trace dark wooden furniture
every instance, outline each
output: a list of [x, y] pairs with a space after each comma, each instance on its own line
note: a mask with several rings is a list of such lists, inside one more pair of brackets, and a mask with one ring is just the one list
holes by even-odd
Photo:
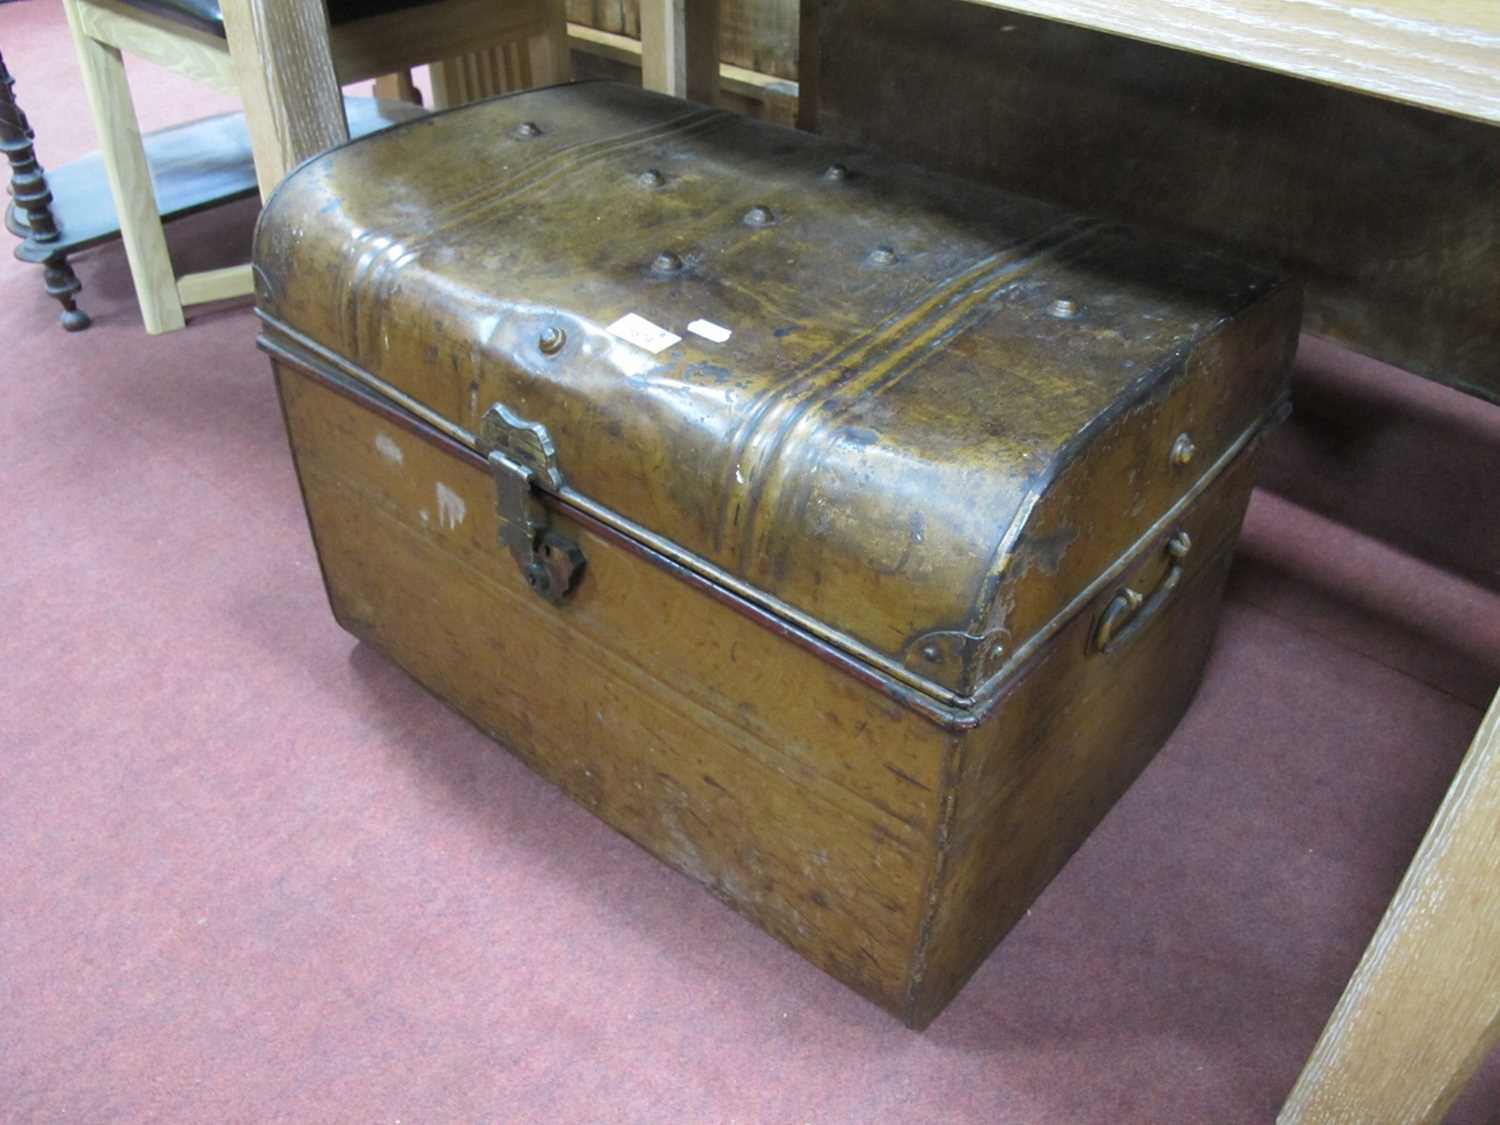
[[61, 322], [66, 331], [79, 331], [89, 326], [90, 318], [76, 306], [75, 295], [82, 288], [66, 257], [83, 246], [64, 237], [54, 213], [52, 190], [35, 154], [34, 135], [14, 95], [14, 80], [0, 55], [0, 150], [4, 150], [11, 169], [11, 201], [6, 210], [6, 227], [24, 240], [15, 253], [20, 260], [42, 264], [47, 292], [62, 303]]

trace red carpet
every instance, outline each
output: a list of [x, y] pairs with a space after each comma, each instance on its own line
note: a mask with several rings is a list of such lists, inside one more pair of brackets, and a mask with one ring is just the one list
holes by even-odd
[[[1311, 340], [1300, 361], [1301, 414], [1276, 437], [1271, 491], [1258, 495], [1205, 687], [1168, 747], [943, 1017], [921, 1036], [905, 1030], [565, 800], [333, 624], [326, 608], [267, 371], [246, 307], [200, 313], [185, 333], [145, 337], [117, 246], [78, 259], [93, 330], [64, 336], [34, 268], [0, 264], [0, 748], [0, 1121], [1248, 1122], [1269, 1121], [1291, 1085], [1444, 791], [1500, 674], [1500, 411]], [[0, 6], [0, 41], [49, 163], [94, 145], [58, 5], [31, 0]], [[244, 253], [249, 208], [180, 223], [172, 239], [184, 265], [226, 265]], [[144, 66], [134, 71], [146, 121], [157, 124], [225, 103]], [[1500, 1065], [1493, 1059], [1451, 1116], [1460, 1124], [1497, 1120]]]

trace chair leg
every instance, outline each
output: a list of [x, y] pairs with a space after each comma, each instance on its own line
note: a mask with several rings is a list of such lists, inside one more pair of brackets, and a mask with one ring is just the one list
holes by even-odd
[[64, 0], [80, 63], [138, 301], [147, 332], [157, 334], [183, 328], [185, 321], [143, 144], [120, 52], [83, 33], [77, 13], [81, 0]]
[[244, 110], [262, 199], [301, 161], [350, 139], [344, 104], [331, 57], [326, 14], [322, 0], [220, 0], [226, 37]]
[[640, 0], [643, 82], [645, 88], [712, 105], [717, 100], [719, 81], [720, 0]]
[[572, 67], [568, 41], [566, 6], [565, 0], [547, 0], [545, 26], [528, 40], [527, 46], [530, 56], [531, 85], [542, 86], [572, 81]]

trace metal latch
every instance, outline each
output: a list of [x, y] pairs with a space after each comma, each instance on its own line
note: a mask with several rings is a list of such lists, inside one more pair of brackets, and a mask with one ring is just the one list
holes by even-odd
[[519, 417], [503, 404], [492, 405], [482, 418], [478, 440], [495, 480], [500, 543], [510, 552], [531, 589], [554, 604], [559, 604], [572, 592], [581, 578], [586, 559], [576, 543], [550, 528], [548, 512], [540, 493], [560, 494], [564, 484], [551, 437], [544, 424]]

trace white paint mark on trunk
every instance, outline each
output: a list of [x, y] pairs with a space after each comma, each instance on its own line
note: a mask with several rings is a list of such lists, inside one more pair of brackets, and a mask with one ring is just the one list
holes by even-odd
[[374, 441], [375, 447], [382, 457], [394, 465], [401, 465], [404, 460], [404, 455], [400, 446], [394, 439], [384, 432], [377, 432]]
[[466, 518], [466, 504], [462, 497], [442, 482], [436, 482], [436, 492], [440, 525], [449, 529], [458, 527]]

